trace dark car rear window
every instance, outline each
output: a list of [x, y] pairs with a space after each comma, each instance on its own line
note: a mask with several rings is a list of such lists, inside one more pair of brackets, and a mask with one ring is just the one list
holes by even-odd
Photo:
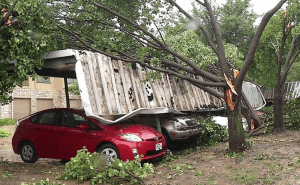
[[37, 123], [37, 121], [38, 115], [35, 115], [30, 118], [32, 124], [33, 123]]
[[46, 112], [41, 114], [35, 115], [30, 118], [32, 123], [42, 124], [49, 125], [54, 125], [54, 123], [56, 116], [56, 112], [52, 111], [50, 112]]

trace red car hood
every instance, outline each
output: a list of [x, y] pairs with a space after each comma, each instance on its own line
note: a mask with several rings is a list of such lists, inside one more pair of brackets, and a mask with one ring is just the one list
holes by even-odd
[[138, 135], [138, 136], [144, 140], [154, 139], [156, 135], [157, 136], [160, 138], [162, 137], [161, 133], [160, 133], [154, 129], [153, 128], [142, 125], [110, 125], [106, 127], [108, 127], [111, 129], [115, 130], [116, 133], [121, 135], [124, 134], [129, 133]]

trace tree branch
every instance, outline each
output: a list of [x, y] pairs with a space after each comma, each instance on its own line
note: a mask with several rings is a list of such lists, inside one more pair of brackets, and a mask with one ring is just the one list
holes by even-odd
[[153, 22], [153, 23], [155, 26], [157, 30], [158, 31], [161, 38], [164, 44], [167, 46], [167, 45], [161, 33], [161, 32], [156, 24]]
[[11, 15], [13, 10], [17, 3], [17, 1], [15, 1], [10, 10], [6, 15], [6, 16], [1, 18], [0, 23], [0, 28], [5, 24]]
[[[282, 79], [286, 79], [281, 76], [282, 66], [282, 60], [284, 52], [286, 40], [288, 36], [288, 33], [287, 35], [285, 30], [286, 24], [286, 18], [285, 14], [283, 20], [282, 35], [283, 33], [282, 40], [280, 50], [278, 54], [277, 63], [277, 79], [276, 90], [280, 91], [279, 90], [281, 89], [282, 85], [281, 81], [286, 81]], [[282, 95], [284, 91], [282, 89], [281, 93]], [[287, 65], [288, 61], [286, 64]]]
[[199, 0], [196, 0], [196, 3], [197, 1], [200, 5], [205, 6], [205, 4]]
[[198, 87], [204, 91], [218, 98], [222, 99], [224, 98], [224, 94], [220, 92], [215, 89], [208, 87], [204, 87], [203, 85], [192, 82], [190, 82], [191, 84], [197, 87]]
[[[170, 74], [186, 80], [190, 82], [194, 82], [195, 83], [200, 84], [203, 86], [220, 87], [224, 87], [227, 85], [224, 83], [219, 83], [213, 82], [201, 81], [191, 77], [186, 76], [176, 72], [169, 70], [155, 67], [146, 63], [136, 59], [130, 60], [115, 56], [102, 51], [90, 46], [78, 37], [77, 35], [70, 31], [64, 28], [59, 25], [57, 25], [57, 26], [70, 34], [87, 47], [99, 53], [103, 54], [112, 58], [112, 59], [121, 60], [125, 62], [134, 63], [139, 63], [141, 66], [146, 67], [150, 69], [168, 74]], [[165, 63], [167, 63], [166, 61]]]
[[251, 117], [252, 118], [257, 121], [258, 125], [261, 126], [261, 121], [258, 117], [256, 113], [254, 111], [250, 104], [250, 103], [247, 98], [245, 94], [244, 94], [242, 90], [242, 102], [245, 104], [246, 108], [249, 113], [249, 114]]
[[[299, 44], [300, 35], [298, 35], [293, 41], [291, 45], [291, 47], [287, 55], [285, 63], [284, 70], [283, 69], [284, 77], [282, 74], [282, 77], [280, 81], [280, 84], [283, 84], [286, 78], [285, 78], [288, 72], [289, 66], [291, 66], [294, 61], [295, 60], [291, 60], [292, 56], [292, 54], [294, 50]], [[299, 54], [297, 51], [298, 54], [294, 55], [294, 59], [296, 59], [298, 55]]]
[[217, 48], [212, 39], [209, 33], [206, 29], [200, 22], [195, 19], [180, 7], [177, 3], [172, 0], [168, 0], [170, 4], [171, 4], [177, 7], [178, 10], [188, 18], [192, 21], [194, 21], [198, 26], [204, 34], [206, 37], [208, 44], [217, 55]]
[[206, 9], [208, 10], [209, 15], [211, 22], [212, 27], [217, 41], [217, 55], [219, 60], [219, 64], [221, 69], [221, 73], [224, 74], [226, 74], [228, 77], [228, 68], [227, 68], [225, 55], [224, 48], [221, 36], [220, 29], [219, 25], [217, 21], [213, 11], [211, 7], [211, 6], [207, 0], [204, 0]]
[[248, 70], [250, 65], [253, 61], [258, 44], [263, 31], [265, 28], [270, 19], [282, 6], [287, 0], [281, 0], [274, 8], [269, 11], [264, 15], [260, 24], [259, 25], [255, 35], [252, 40], [252, 42], [248, 51], [243, 67], [242, 67], [238, 76], [236, 80], [236, 84], [240, 86], [242, 85], [242, 82]]
[[169, 66], [177, 68], [180, 70], [182, 70], [188, 73], [196, 75], [198, 74], [191, 68], [183, 66], [179, 63], [177, 62], [172, 62], [168, 60], [163, 60], [165, 59], [161, 60], [160, 60], [162, 64], [166, 64], [164, 65]]
[[[138, 42], [153, 48], [159, 50], [163, 49], [161, 48], [157, 45], [148, 39], [139, 35], [129, 31], [129, 30], [123, 28], [110, 23], [108, 21], [102, 20], [97, 20], [87, 19], [83, 21], [86, 22], [97, 22], [119, 30], [120, 31], [128, 35], [133, 38]], [[61, 17], [61, 18], [70, 20], [80, 22], [83, 22], [79, 20], [72, 18]]]
[[[145, 185], [147, 185], [147, 183], [141, 178], [137, 176], [125, 169], [124, 170], [125, 172], [134, 178], [140, 181]], [[110, 167], [117, 170], [122, 171], [120, 169], [116, 168], [115, 167], [111, 165], [112, 166], [108, 166]]]
[[90, 2], [95, 6], [105, 10], [122, 19], [133, 26], [139, 30], [140, 30], [150, 37], [158, 44], [162, 47], [162, 49], [174, 56], [178, 58], [188, 65], [192, 67], [196, 72], [197, 70], [197, 74], [213, 81], [218, 82], [222, 81], [222, 79], [212, 74], [202, 70], [198, 68], [198, 66], [194, 63], [190, 61], [186, 58], [174, 51], [167, 46], [158, 39], [144, 28], [138, 25], [127, 18], [112, 10], [106, 7], [99, 3], [94, 2]]
[[274, 44], [272, 39], [271, 38], [271, 43], [273, 46], [275, 50], [277, 57], [278, 58], [279, 58], [279, 54], [278, 49], [277, 49], [275, 44]]
[[[299, 56], [300, 52], [300, 50], [298, 50], [291, 61], [290, 62], [287, 68], [287, 69], [284, 70], [282, 75], [282, 79], [284, 78], [285, 79], [288, 73], [288, 72], [290, 69], [292, 65], [295, 61], [298, 56]], [[281, 82], [281, 84], [283, 84], [283, 79]]]

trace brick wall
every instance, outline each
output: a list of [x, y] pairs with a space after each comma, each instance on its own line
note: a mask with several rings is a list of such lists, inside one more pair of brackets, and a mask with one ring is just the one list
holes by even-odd
[[[54, 107], [58, 108], [62, 107], [66, 107], [66, 100], [65, 91], [64, 89], [60, 90], [45, 90], [29, 89], [25, 86], [21, 88], [20, 87], [16, 87], [13, 92], [12, 95], [13, 98], [30, 98], [31, 100], [31, 113], [35, 113], [37, 110], [37, 106], [36, 108], [37, 103], [37, 99], [53, 99], [53, 103]], [[13, 112], [13, 102], [3, 106], [0, 106], [0, 118], [12, 118]], [[78, 96], [70, 94], [70, 99], [81, 99]]]

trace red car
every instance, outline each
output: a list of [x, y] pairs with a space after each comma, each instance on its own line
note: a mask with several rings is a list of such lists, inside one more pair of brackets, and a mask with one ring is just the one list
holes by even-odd
[[50, 109], [39, 112], [24, 118], [17, 124], [17, 128], [13, 137], [12, 142], [13, 149], [16, 154], [20, 154], [23, 161], [27, 163], [34, 163], [40, 158], [69, 159], [76, 156], [77, 152], [85, 146], [89, 152], [99, 152], [105, 156], [108, 161], [114, 158], [118, 158], [124, 161], [129, 160], [133, 160], [135, 156], [140, 155], [142, 161], [152, 159], [163, 156], [167, 151], [165, 139], [162, 134], [150, 127], [139, 125], [122, 124], [104, 125], [100, 123], [100, 121], [86, 116], [83, 111], [66, 108], [59, 108], [57, 109]]

